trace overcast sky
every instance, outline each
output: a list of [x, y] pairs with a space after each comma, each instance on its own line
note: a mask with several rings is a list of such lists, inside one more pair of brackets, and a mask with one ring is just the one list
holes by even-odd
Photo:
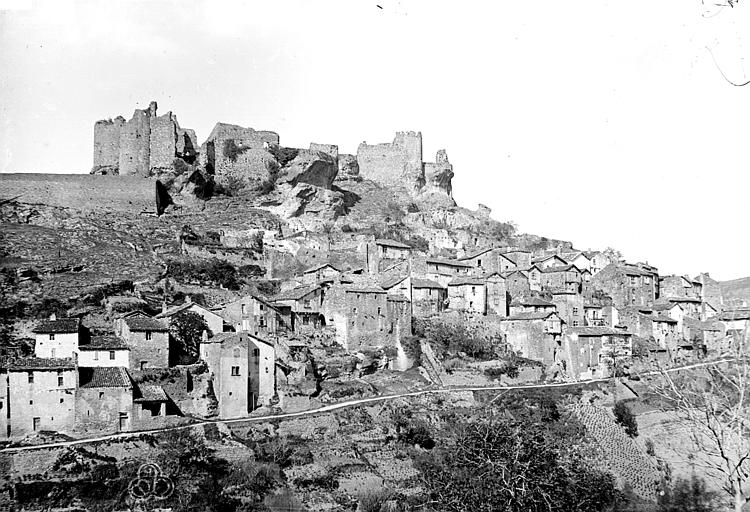
[[431, 162], [437, 149], [445, 148], [454, 167], [453, 193], [460, 205], [474, 209], [479, 202], [492, 208], [494, 219], [515, 221], [522, 231], [573, 241], [578, 249], [616, 247], [630, 260], [647, 260], [663, 273], [709, 273], [722, 280], [750, 275], [747, 221], [750, 178], [750, 87], [733, 87], [723, 78], [746, 82], [744, 59], [750, 56], [750, 2], [740, 2], [734, 9], [705, 6], [698, 0], [463, 2], [372, 0], [273, 2], [163, 1], [91, 2], [0, 0], [9, 10], [0, 11], [0, 172], [88, 172], [92, 165], [94, 121], [123, 114], [124, 118], [156, 99], [160, 114], [172, 109], [183, 127], [194, 128], [201, 143], [218, 120], [278, 132], [284, 145], [305, 148], [311, 141], [338, 144], [341, 152], [355, 153], [359, 142], [390, 142], [397, 130], [419, 130], [423, 134], [425, 159]]

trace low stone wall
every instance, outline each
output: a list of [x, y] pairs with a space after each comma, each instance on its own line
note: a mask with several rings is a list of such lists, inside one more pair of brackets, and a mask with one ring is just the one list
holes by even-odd
[[130, 176], [122, 176], [75, 174], [10, 173], [0, 175], [0, 201], [11, 200], [28, 204], [40, 204], [49, 206], [94, 211], [103, 210], [136, 213], [144, 212], [158, 214], [162, 211], [168, 201], [167, 193], [159, 194], [158, 189], [160, 184], [154, 180]]

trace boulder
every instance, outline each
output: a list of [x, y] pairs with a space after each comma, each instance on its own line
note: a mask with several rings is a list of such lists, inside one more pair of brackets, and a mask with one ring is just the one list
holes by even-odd
[[327, 153], [321, 151], [311, 150], [300, 150], [296, 157], [284, 167], [281, 171], [277, 181], [278, 184], [288, 184], [294, 187], [299, 184], [307, 184], [326, 189], [331, 189], [332, 184], [338, 172], [338, 166], [334, 157]]
[[340, 154], [338, 161], [338, 173], [335, 181], [357, 180], [360, 179], [359, 165], [355, 156], [348, 154]]

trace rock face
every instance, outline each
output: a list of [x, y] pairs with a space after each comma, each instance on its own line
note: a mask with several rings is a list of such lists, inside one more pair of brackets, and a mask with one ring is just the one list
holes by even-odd
[[452, 187], [451, 180], [454, 175], [452, 166], [448, 160], [447, 154], [445, 150], [438, 150], [436, 157], [436, 163], [424, 163], [425, 185], [420, 192], [421, 199], [439, 203], [446, 206], [455, 206], [455, 202], [452, 197]]
[[271, 212], [285, 219], [294, 230], [301, 230], [320, 231], [345, 212], [343, 193], [301, 182], [294, 185], [287, 183], [279, 184], [273, 195], [273, 204], [267, 206]]
[[338, 160], [338, 173], [335, 181], [343, 181], [360, 179], [360, 172], [359, 165], [355, 156], [348, 154], [340, 154]]
[[304, 183], [316, 186], [325, 189], [330, 189], [336, 177], [338, 170], [336, 159], [328, 153], [322, 151], [308, 150], [300, 150], [296, 157], [281, 170], [277, 183], [286, 183], [293, 187], [300, 183]]
[[94, 159], [91, 174], [118, 175], [133, 175], [143, 177], [153, 176], [160, 171], [171, 168], [174, 159], [179, 158], [189, 163], [193, 163], [197, 155], [197, 142], [194, 130], [180, 128], [175, 115], [170, 112], [162, 116], [157, 116], [157, 102], [151, 102], [148, 109], [137, 109], [129, 122], [119, 115], [113, 120], [104, 120], [96, 122], [94, 128]]

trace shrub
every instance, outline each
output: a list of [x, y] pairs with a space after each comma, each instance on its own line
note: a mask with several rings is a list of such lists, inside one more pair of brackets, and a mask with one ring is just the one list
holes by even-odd
[[380, 512], [383, 505], [393, 497], [393, 493], [389, 490], [385, 488], [381, 488], [379, 489], [369, 489], [363, 492], [359, 497], [359, 505], [357, 509], [360, 512]]
[[645, 443], [646, 449], [646, 453], [651, 456], [655, 456], [656, 455], [653, 441], [650, 439], [646, 439]]
[[626, 433], [631, 437], [637, 437], [638, 433], [637, 421], [635, 416], [624, 401], [616, 401], [613, 411], [615, 416], [615, 419], [618, 424], [622, 425]]
[[190, 281], [209, 282], [223, 286], [228, 289], [235, 290], [239, 289], [240, 284], [237, 269], [230, 263], [223, 260], [211, 259], [212, 260], [188, 261], [172, 260], [167, 262], [167, 275], [179, 281]]
[[295, 158], [298, 156], [299, 150], [295, 148], [291, 148], [272, 145], [268, 151], [272, 154], [279, 164], [280, 167], [284, 167]]
[[247, 150], [249, 148], [244, 148], [240, 146], [232, 139], [228, 139], [224, 141], [223, 153], [224, 157], [229, 158], [232, 162], [236, 161], [238, 155]]

